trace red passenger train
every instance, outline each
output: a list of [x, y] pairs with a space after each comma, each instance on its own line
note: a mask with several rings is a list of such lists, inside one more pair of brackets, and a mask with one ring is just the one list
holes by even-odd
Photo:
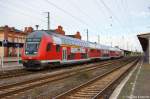
[[48, 66], [58, 64], [67, 64], [81, 62], [89, 61], [93, 59], [99, 59], [104, 60], [102, 59], [118, 58], [122, 56], [123, 56], [123, 51], [120, 50], [120, 49], [103, 45], [95, 43], [85, 41], [70, 37], [61, 35], [56, 33], [54, 32], [56, 31], [46, 30], [38, 30], [40, 31], [35, 31], [29, 34], [26, 40], [23, 51], [22, 52], [22, 60], [23, 66], [27, 69], [42, 69]]

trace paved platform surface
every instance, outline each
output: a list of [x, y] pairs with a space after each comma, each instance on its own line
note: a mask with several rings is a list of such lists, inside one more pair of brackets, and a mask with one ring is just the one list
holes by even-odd
[[[115, 90], [117, 95], [118, 93], [120, 94], [116, 97], [110, 97], [110, 99], [117, 99], [115, 98], [120, 99], [150, 99], [150, 64], [148, 64], [142, 63], [138, 65], [136, 69], [135, 67], [135, 69], [125, 84], [125, 86], [124, 84], [121, 90], [117, 90], [117, 89]], [[124, 80], [125, 83], [125, 80], [127, 77]], [[120, 85], [121, 87], [121, 84]]]
[[1, 61], [0, 59], [0, 73], [2, 70], [6, 70], [4, 71], [8, 70], [21, 69], [23, 68], [22, 64], [19, 64], [18, 62], [18, 58], [16, 57], [5, 57], [4, 60], [4, 64], [2, 68]]
[[[17, 62], [18, 61], [18, 57], [5, 57], [4, 59], [4, 63], [13, 62]], [[19, 59], [21, 59], [20, 57]], [[1, 59], [1, 58], [0, 57], [0, 59]]]
[[20, 64], [17, 62], [10, 62], [8, 63], [4, 63], [3, 68], [0, 64], [0, 71], [4, 70], [7, 71], [8, 70], [21, 69], [23, 68], [22, 64]]

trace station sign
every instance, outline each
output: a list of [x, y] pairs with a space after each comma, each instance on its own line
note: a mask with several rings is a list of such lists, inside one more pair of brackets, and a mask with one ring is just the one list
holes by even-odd
[[3, 40], [2, 42], [3, 46], [7, 46], [8, 42], [8, 40]]
[[18, 44], [15, 44], [15, 47], [20, 47], [20, 44], [16, 43]]

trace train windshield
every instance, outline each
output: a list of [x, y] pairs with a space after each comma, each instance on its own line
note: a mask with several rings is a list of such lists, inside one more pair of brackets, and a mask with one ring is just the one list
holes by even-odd
[[38, 53], [38, 49], [39, 47], [40, 41], [34, 41], [30, 39], [30, 42], [27, 38], [25, 46], [25, 54], [28, 55], [36, 55]]

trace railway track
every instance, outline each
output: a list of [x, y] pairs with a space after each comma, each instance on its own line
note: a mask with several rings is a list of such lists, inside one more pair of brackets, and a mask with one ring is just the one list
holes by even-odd
[[106, 98], [106, 95], [105, 97], [104, 93], [111, 85], [115, 84], [116, 81], [120, 78], [131, 68], [137, 64], [138, 60], [136, 60], [132, 62], [122, 67], [122, 66], [114, 68], [115, 69], [110, 70], [107, 72], [87, 82], [77, 87], [70, 90], [59, 95], [52, 99], [107, 99], [108, 99], [108, 97]]
[[0, 79], [2, 79], [9, 78], [22, 76], [32, 74], [34, 73], [30, 71], [26, 71], [25, 69], [19, 69], [21, 70], [18, 69], [16, 70], [11, 70], [0, 73]]
[[130, 58], [132, 59], [125, 59], [117, 61], [111, 62], [112, 63], [107, 63], [102, 65], [101, 63], [101, 65], [99, 64], [91, 66], [84, 68], [70, 70], [60, 73], [52, 75], [49, 75], [44, 77], [33, 79], [26, 81], [20, 82], [13, 84], [8, 85], [0, 86], [0, 98], [7, 98], [13, 95], [14, 94], [15, 94], [26, 91], [26, 90], [33, 89], [35, 87], [44, 85], [44, 84], [59, 80], [64, 79], [68, 77], [70, 77], [74, 75], [78, 74], [78, 72], [85, 72], [94, 70], [100, 68], [110, 68], [110, 64], [111, 65], [113, 64], [118, 65], [122, 63], [126, 64], [128, 63], [123, 61], [131, 61], [134, 59]]
[[[43, 71], [37, 71], [35, 72], [35, 71], [28, 71], [24, 69], [20, 69], [20, 70], [17, 69], [17, 70], [9, 70], [9, 71], [5, 71], [5, 72], [0, 73], [0, 79], [6, 79], [6, 78], [19, 77], [19, 76], [26, 76], [26, 75], [30, 75], [30, 74], [37, 74], [37, 73], [46, 73], [46, 72], [50, 72], [50, 69], [47, 70], [43, 70]], [[104, 64], [109, 62], [112, 62], [112, 60], [109, 60], [109, 61], [97, 62], [97, 64]], [[82, 65], [78, 65], [78, 66], [72, 66], [72, 67], [80, 67], [80, 66], [90, 65], [91, 63], [88, 63], [88, 64], [82, 64]], [[61, 69], [63, 69], [68, 67], [64, 67], [62, 68], [60, 67]], [[113, 61], [117, 61], [117, 60], [113, 60]], [[59, 70], [55, 68], [55, 70]], [[68, 68], [70, 68], [69, 66]], [[119, 59], [118, 59], [119, 60]]]

